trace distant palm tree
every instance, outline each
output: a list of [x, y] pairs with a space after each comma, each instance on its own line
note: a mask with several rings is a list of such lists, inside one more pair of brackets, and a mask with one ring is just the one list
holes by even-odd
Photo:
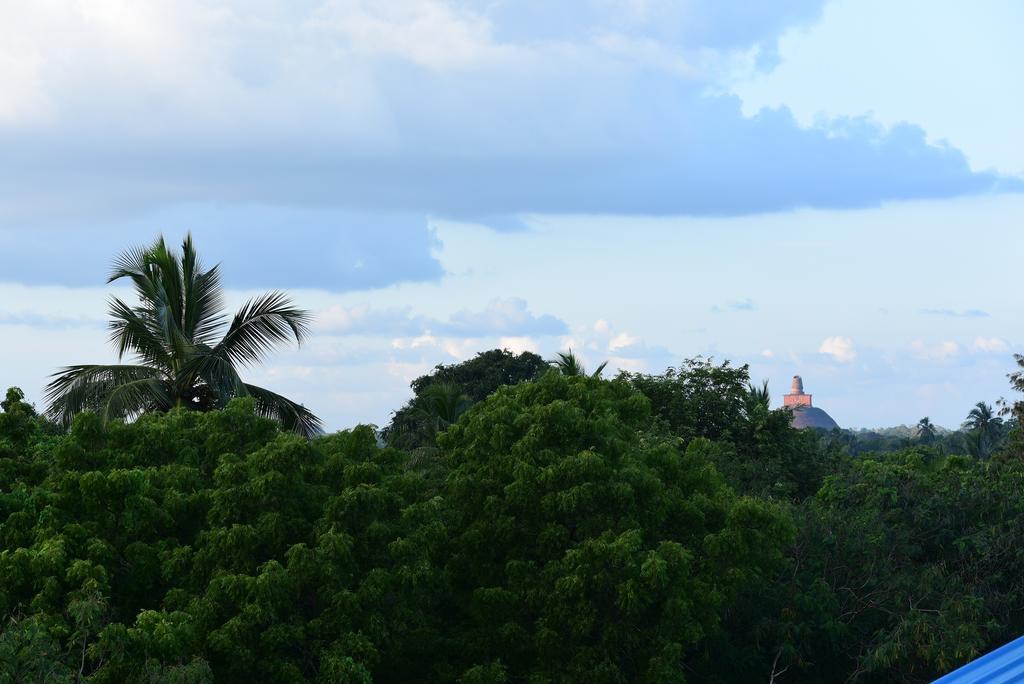
[[1002, 422], [1002, 420], [994, 415], [992, 407], [981, 401], [976, 404], [969, 413], [963, 425], [966, 429], [985, 431], [989, 429], [995, 421]]
[[980, 431], [975, 430], [963, 433], [964, 444], [969, 455], [978, 458], [983, 458], [985, 455], [985, 448]]
[[[548, 363], [559, 371], [562, 375], [571, 377], [584, 376], [588, 375], [581, 360], [569, 349], [566, 353], [558, 352], [555, 359], [549, 361]], [[608, 362], [604, 361], [589, 377], [599, 378], [606, 367]]]
[[473, 403], [469, 396], [464, 393], [458, 384], [451, 382], [435, 382], [424, 389], [414, 403], [414, 412], [423, 424], [427, 425], [435, 434], [455, 423], [458, 419]]
[[447, 381], [436, 381], [424, 387], [412, 403], [410, 415], [387, 433], [386, 438], [389, 445], [409, 450], [413, 457], [410, 465], [416, 468], [434, 463], [433, 459], [437, 452], [436, 443], [437, 435], [458, 421], [459, 417], [474, 404], [458, 383]]
[[935, 426], [928, 417], [923, 417], [918, 423], [916, 427], [916, 437], [921, 443], [928, 444], [934, 441], [937, 431]]
[[748, 413], [752, 412], [755, 407], [760, 407], [766, 410], [770, 408], [770, 394], [767, 380], [765, 380], [759, 388], [752, 383], [748, 384], [747, 394], [745, 401]]
[[190, 236], [185, 238], [180, 255], [167, 247], [161, 236], [151, 247], [128, 250], [117, 259], [107, 283], [127, 278], [133, 285], [140, 304], [133, 308], [115, 296], [110, 299], [110, 339], [117, 349], [119, 361], [129, 354], [137, 359], [136, 365], [78, 365], [62, 368], [46, 388], [49, 416], [67, 426], [78, 413], [89, 410], [99, 413], [103, 420], [118, 419], [129, 420], [148, 411], [164, 411], [178, 407], [204, 411], [223, 407], [233, 397], [252, 397], [259, 414], [279, 421], [284, 426], [308, 437], [321, 431], [321, 420], [303, 406], [269, 390], [242, 381], [237, 369], [259, 364], [273, 348], [293, 340], [300, 345], [307, 335], [311, 314], [295, 307], [282, 292], [270, 292], [247, 301], [228, 323], [224, 310], [219, 266], [203, 269]]
[[967, 418], [962, 425], [962, 428], [976, 435], [976, 455], [980, 457], [986, 457], [997, 444], [1003, 432], [1003, 419], [995, 414], [991, 406], [982, 401], [977, 403], [968, 414]]

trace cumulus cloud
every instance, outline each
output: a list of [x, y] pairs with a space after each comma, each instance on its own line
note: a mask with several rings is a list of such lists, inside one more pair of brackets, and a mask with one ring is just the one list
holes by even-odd
[[933, 361], [946, 361], [954, 357], [959, 353], [960, 349], [959, 345], [953, 341], [943, 341], [933, 345], [929, 345], [920, 340], [917, 340], [911, 343], [911, 348], [915, 356], [922, 360]]
[[[866, 119], [836, 119], [803, 129], [785, 108], [744, 116], [738, 98], [720, 93], [726, 66], [755, 52], [766, 56], [783, 29], [811, 21], [821, 12], [819, 0], [742, 4], [710, 2], [578, 3], [464, 3], [418, 0], [378, 3], [356, 0], [322, 0], [312, 3], [170, 0], [77, 3], [49, 2], [0, 5], [0, 66], [3, 108], [0, 112], [0, 226], [48, 221], [76, 225], [86, 213], [98, 221], [182, 203], [266, 204], [492, 220], [498, 224], [522, 213], [745, 214], [802, 207], [861, 207], [895, 199], [948, 196], [1020, 185], [989, 173], [972, 173], [959, 150], [929, 143], [923, 130], [907, 123], [885, 129]], [[402, 245], [379, 232], [381, 243]]]
[[987, 337], [978, 336], [974, 340], [971, 346], [971, 351], [986, 353], [1001, 353], [1009, 351], [1009, 345], [1002, 339], [998, 337]]
[[315, 326], [318, 331], [338, 335], [373, 335], [396, 336], [415, 336], [430, 329], [432, 321], [422, 316], [414, 315], [410, 308], [371, 309], [368, 305], [344, 306], [336, 304], [315, 313]]
[[422, 347], [438, 346], [439, 342], [438, 338], [428, 331], [422, 335], [409, 338], [397, 338], [393, 340], [391, 344], [393, 348], [401, 350], [406, 349], [416, 349]]
[[594, 324], [573, 330], [571, 335], [563, 336], [559, 341], [561, 350], [571, 349], [582, 358], [587, 367], [595, 366], [607, 360], [610, 373], [616, 370], [641, 371], [660, 371], [667, 367], [677, 359], [676, 355], [663, 346], [649, 344], [642, 338], [627, 331], [618, 329], [606, 319], [599, 319]]
[[525, 300], [519, 298], [495, 299], [482, 311], [461, 310], [452, 315], [448, 322], [439, 325], [438, 329], [452, 335], [473, 335], [477, 336], [500, 335], [561, 335], [569, 330], [565, 322], [549, 314], [535, 315], [529, 312]]
[[503, 337], [499, 339], [499, 347], [510, 351], [516, 354], [527, 352], [537, 352], [539, 348], [538, 343], [532, 338], [525, 336], [516, 336], [512, 337]]
[[640, 341], [639, 338], [633, 336], [627, 333], [623, 332], [616, 335], [608, 342], [608, 351], [616, 351], [634, 346]]
[[854, 343], [850, 338], [841, 336], [833, 336], [825, 339], [819, 347], [819, 353], [829, 355], [841, 363], [847, 363], [856, 359], [857, 353], [854, 347]]

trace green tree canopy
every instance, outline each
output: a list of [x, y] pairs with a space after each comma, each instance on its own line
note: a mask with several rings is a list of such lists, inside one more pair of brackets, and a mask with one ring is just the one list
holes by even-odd
[[[395, 412], [390, 423], [382, 432], [385, 439], [391, 445], [402, 448], [433, 447], [439, 429], [452, 422], [452, 418], [474, 404], [483, 400], [501, 387], [536, 379], [550, 368], [541, 357], [531, 352], [523, 352], [517, 355], [505, 349], [495, 349], [479, 353], [473, 358], [457, 364], [437, 365], [433, 372], [415, 379], [411, 384], [414, 396], [405, 406]], [[459, 411], [435, 410], [446, 405]], [[442, 386], [441, 390], [429, 390], [434, 385]]]
[[643, 433], [650, 421], [650, 402], [626, 383], [548, 373], [535, 382], [505, 388], [474, 408], [438, 439], [452, 467], [445, 490], [451, 539], [447, 566], [454, 595], [459, 655], [474, 675], [497, 667], [512, 680], [561, 681], [682, 681], [694, 647], [716, 629], [741, 583], [773, 570], [793, 529], [783, 511], [762, 502], [736, 497], [708, 462], [703, 441], [681, 453], [676, 442]]
[[687, 441], [695, 437], [703, 437], [714, 440], [730, 436], [740, 421], [748, 398], [749, 371], [747, 365], [734, 367], [727, 361], [717, 365], [711, 358], [698, 357], [685, 360], [677, 367], [668, 369], [661, 375], [623, 373], [621, 377], [650, 400], [654, 416], [665, 423], [674, 434]]
[[[377, 447], [373, 430], [362, 428], [311, 441], [279, 430], [277, 423], [256, 416], [253, 398], [242, 398], [223, 409], [204, 413], [179, 409], [142, 416], [131, 424], [103, 423], [88, 411], [76, 417], [69, 434], [50, 436], [40, 433], [0, 461], [17, 458], [34, 462], [37, 467], [20, 473], [0, 467], [0, 681], [80, 681], [103, 682], [322, 681], [369, 681], [372, 673], [398, 681], [413, 679], [433, 643], [423, 635], [434, 634], [432, 606], [444, 595], [424, 565], [421, 536], [436, 530], [436, 505], [422, 500], [426, 492], [417, 476], [405, 470], [406, 455]], [[21, 431], [0, 420], [0, 443]]]

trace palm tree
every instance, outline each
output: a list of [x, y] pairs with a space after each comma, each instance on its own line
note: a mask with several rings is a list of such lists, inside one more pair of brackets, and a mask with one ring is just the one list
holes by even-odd
[[930, 420], [928, 417], [923, 417], [918, 423], [916, 427], [916, 436], [919, 441], [925, 444], [931, 443], [935, 438], [937, 433], [935, 425]]
[[452, 382], [437, 382], [428, 386], [414, 402], [414, 412], [423, 424], [427, 425], [429, 430], [435, 434], [442, 431], [456, 422], [461, 415], [472, 405], [472, 401], [462, 390], [460, 386]]
[[[566, 353], [558, 352], [555, 359], [553, 359], [548, 362], [551, 366], [559, 371], [562, 375], [572, 377], [579, 377], [588, 375], [581, 360], [569, 349]], [[593, 378], [599, 378], [609, 362], [605, 361], [589, 376]]]
[[765, 380], [759, 388], [752, 383], [748, 383], [747, 392], [745, 399], [745, 405], [747, 413], [751, 415], [758, 407], [767, 410], [770, 408], [770, 394], [767, 380]]
[[981, 433], [976, 430], [963, 433], [963, 438], [965, 447], [969, 455], [978, 458], [983, 458], [985, 454], [984, 444], [982, 438]]
[[303, 406], [269, 390], [242, 381], [237, 369], [259, 364], [272, 349], [293, 340], [300, 345], [307, 336], [311, 313], [296, 308], [282, 292], [272, 291], [247, 301], [228, 323], [224, 308], [219, 265], [204, 270], [190, 236], [185, 238], [180, 255], [167, 247], [161, 236], [151, 247], [128, 250], [116, 259], [108, 283], [124, 279], [131, 280], [140, 305], [133, 307], [116, 297], [110, 298], [110, 340], [118, 351], [118, 361], [131, 354], [137, 362], [133, 365], [73, 365], [56, 372], [45, 390], [49, 416], [66, 427], [80, 411], [96, 411], [104, 421], [115, 419], [130, 420], [148, 411], [164, 411], [177, 407], [204, 411], [224, 407], [233, 397], [252, 397], [259, 415], [278, 420], [284, 426], [308, 437], [321, 432], [321, 420]]
[[387, 443], [391, 446], [408, 450], [412, 453], [415, 467], [430, 463], [437, 451], [435, 444], [437, 435], [455, 423], [473, 404], [472, 399], [464, 392], [459, 384], [447, 381], [437, 381], [423, 388], [412, 403], [410, 415], [386, 433]]
[[983, 457], [987, 455], [998, 442], [1003, 432], [1003, 421], [1001, 417], [996, 416], [991, 406], [981, 401], [971, 410], [961, 427], [977, 435], [976, 447], [977, 455]]

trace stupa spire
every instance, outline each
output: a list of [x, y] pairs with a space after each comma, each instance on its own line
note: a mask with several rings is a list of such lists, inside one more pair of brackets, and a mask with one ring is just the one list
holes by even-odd
[[803, 406], [808, 407], [812, 406], [812, 395], [806, 394], [803, 390], [803, 385], [802, 378], [798, 375], [794, 375], [791, 384], [791, 393], [784, 395], [783, 400], [784, 406], [791, 407]]

